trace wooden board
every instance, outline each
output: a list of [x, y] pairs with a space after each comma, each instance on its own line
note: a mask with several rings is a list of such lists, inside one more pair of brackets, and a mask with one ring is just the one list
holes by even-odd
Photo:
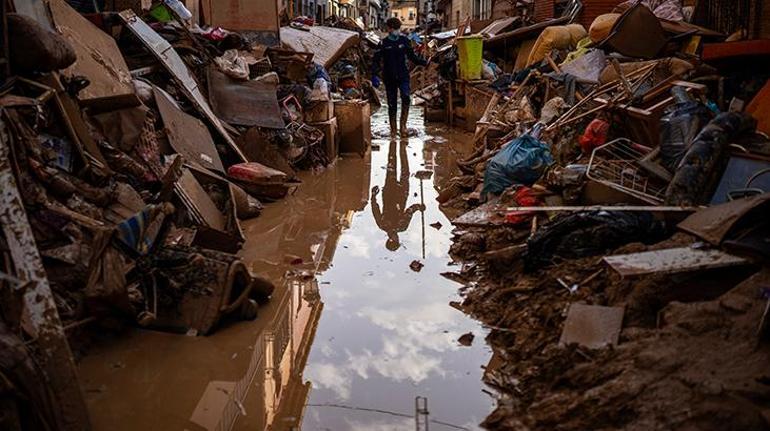
[[716, 249], [706, 250], [695, 249], [688, 247], [677, 248], [603, 257], [603, 261], [623, 277], [635, 277], [653, 274], [673, 274], [744, 265], [748, 263], [746, 259], [726, 253]]
[[153, 87], [154, 95], [171, 147], [187, 160], [197, 163], [204, 167], [224, 173], [225, 170], [208, 129], [200, 120], [187, 114], [180, 109], [170, 95], [158, 87]]
[[207, 193], [189, 170], [185, 169], [177, 183], [189, 198], [197, 211], [202, 215], [203, 219], [208, 226], [219, 231], [224, 231], [226, 222], [225, 217], [216, 206]]
[[113, 109], [129, 106], [135, 106], [140, 103], [135, 95], [131, 76], [127, 65], [114, 39], [82, 16], [63, 0], [51, 0], [49, 4], [55, 26], [64, 37], [73, 47], [77, 56], [76, 63], [60, 72], [67, 76], [74, 76], [78, 75], [87, 77], [90, 83], [87, 87], [79, 92], [78, 97], [81, 103], [88, 105], [97, 105]]
[[559, 343], [563, 346], [575, 343], [593, 349], [600, 348], [610, 345], [617, 345], [622, 327], [624, 312], [623, 307], [608, 307], [575, 303], [570, 306]]
[[742, 199], [737, 199], [720, 205], [716, 205], [700, 210], [677, 225], [679, 229], [694, 235], [714, 245], [720, 245], [739, 222], [750, 213], [766, 211], [770, 205], [770, 193], [764, 194]]
[[9, 294], [15, 295], [23, 306], [21, 320], [21, 325], [32, 338], [39, 366], [47, 378], [46, 385], [51, 389], [52, 401], [58, 407], [55, 423], [49, 424], [52, 428], [66, 431], [85, 430], [91, 429], [87, 407], [78, 380], [77, 370], [59, 314], [53, 293], [36, 242], [17, 183], [12, 162], [11, 144], [5, 123], [0, 120], [0, 228], [3, 232], [10, 260], [14, 267], [18, 278], [23, 284], [15, 287]]
[[275, 129], [281, 129], [285, 127], [276, 95], [277, 83], [261, 80], [238, 81], [231, 78], [220, 71], [213, 63], [208, 69], [208, 82], [210, 103], [212, 108], [219, 118], [226, 122], [234, 125], [249, 126], [256, 126]]

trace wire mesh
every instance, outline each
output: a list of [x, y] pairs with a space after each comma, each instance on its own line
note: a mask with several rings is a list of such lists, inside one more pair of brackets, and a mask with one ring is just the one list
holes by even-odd
[[650, 149], [625, 138], [619, 138], [596, 148], [593, 152], [589, 162], [587, 173], [588, 178], [604, 185], [632, 196], [645, 202], [656, 205], [662, 203], [664, 199], [667, 185], [661, 181], [651, 177], [639, 162], [650, 153]]

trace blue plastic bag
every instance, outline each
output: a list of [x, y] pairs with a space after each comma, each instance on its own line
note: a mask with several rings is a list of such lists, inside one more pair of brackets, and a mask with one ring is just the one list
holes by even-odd
[[483, 198], [489, 193], [500, 194], [510, 186], [516, 184], [530, 186], [537, 182], [546, 170], [554, 161], [548, 146], [529, 135], [524, 135], [512, 141], [496, 155], [491, 159], [486, 168], [482, 193]]

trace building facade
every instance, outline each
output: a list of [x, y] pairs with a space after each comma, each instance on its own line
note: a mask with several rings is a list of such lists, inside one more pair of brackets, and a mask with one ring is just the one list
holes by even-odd
[[[366, 23], [367, 29], [380, 29], [383, 23], [382, 18], [382, 3], [378, 0], [361, 0], [364, 2], [367, 9], [366, 19]], [[387, 4], [386, 0], [384, 3]]]
[[472, 4], [471, 11], [473, 20], [486, 20], [492, 18], [492, 0], [471, 0]]
[[411, 0], [413, 1], [396, 1], [391, 3], [390, 8], [390, 17], [395, 17], [401, 20], [403, 30], [407, 30], [416, 28], [418, 24], [418, 18], [417, 1]]

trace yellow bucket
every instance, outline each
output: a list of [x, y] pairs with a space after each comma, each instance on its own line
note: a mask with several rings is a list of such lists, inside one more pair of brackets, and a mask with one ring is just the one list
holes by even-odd
[[458, 49], [459, 63], [459, 74], [461, 79], [466, 80], [476, 80], [481, 79], [483, 63], [482, 61], [483, 45], [483, 38], [479, 35], [466, 36], [458, 37], [456, 41]]

